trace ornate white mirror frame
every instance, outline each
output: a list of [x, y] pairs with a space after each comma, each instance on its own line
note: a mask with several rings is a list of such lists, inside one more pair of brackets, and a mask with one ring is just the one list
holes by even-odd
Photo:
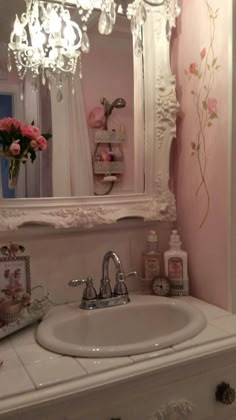
[[[174, 24], [177, 14], [177, 10], [173, 11], [171, 17], [164, 6], [149, 8], [147, 21], [144, 26], [144, 94], [145, 111], [144, 125], [145, 139], [143, 149], [145, 160], [145, 193], [137, 193], [126, 195], [96, 197], [60, 198], [20, 199], [0, 199], [0, 231], [14, 230], [25, 224], [49, 224], [56, 228], [91, 227], [101, 224], [110, 224], [124, 218], [137, 217], [150, 221], [173, 221], [176, 217], [175, 199], [169, 188], [169, 163], [171, 143], [176, 134], [176, 116], [178, 109], [175, 87], [175, 77], [171, 72], [169, 58], [170, 38], [167, 33]], [[138, 160], [135, 159], [135, 181], [141, 175], [137, 164]], [[135, 83], [142, 83], [141, 76], [134, 72]], [[136, 141], [141, 141], [140, 134], [135, 130]], [[142, 153], [142, 147], [137, 149], [138, 153]], [[135, 106], [140, 107], [134, 97]], [[136, 117], [138, 112], [135, 108]]]

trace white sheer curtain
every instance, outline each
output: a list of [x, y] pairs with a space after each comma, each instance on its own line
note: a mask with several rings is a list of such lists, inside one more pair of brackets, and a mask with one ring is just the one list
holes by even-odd
[[[30, 77], [26, 76], [24, 83], [24, 118], [26, 122], [30, 124], [33, 120], [36, 126], [40, 127], [40, 113], [39, 98], [38, 93], [32, 92], [31, 81]], [[40, 156], [38, 153], [36, 159], [32, 164], [29, 158], [27, 162], [24, 166], [25, 171], [22, 171], [22, 175], [25, 176], [25, 193], [23, 196], [28, 197], [40, 197]]]
[[78, 74], [76, 74], [75, 81], [75, 92], [72, 96], [72, 91], [71, 80], [64, 81], [63, 86], [63, 100], [60, 102], [57, 101], [57, 90], [54, 85], [51, 92], [52, 114], [52, 129], [53, 133], [52, 154], [52, 173], [53, 195], [62, 197], [69, 196], [80, 196], [93, 195], [93, 180], [92, 163], [90, 145], [82, 89], [80, 79]]
[[[36, 197], [46, 197], [52, 195], [51, 181], [51, 173], [50, 150], [36, 153], [36, 160], [32, 163], [28, 157], [27, 163], [21, 165], [17, 189], [16, 190], [16, 197], [23, 197], [31, 198]], [[42, 92], [41, 89], [38, 93], [32, 92], [31, 77], [26, 76], [24, 83], [24, 115], [23, 120], [30, 124], [34, 120], [34, 125], [40, 128], [41, 132], [46, 132], [50, 131], [51, 124], [50, 119], [50, 96], [42, 96]], [[50, 139], [49, 144], [49, 150], [50, 148]]]

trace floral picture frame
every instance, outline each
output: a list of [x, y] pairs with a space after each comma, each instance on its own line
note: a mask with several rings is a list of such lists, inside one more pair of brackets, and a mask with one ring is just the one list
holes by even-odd
[[31, 293], [31, 287], [30, 264], [30, 256], [18, 256], [16, 257], [0, 257], [0, 293], [5, 290], [9, 282], [19, 283], [24, 292], [30, 295]]
[[10, 243], [10, 245], [1, 247], [0, 252], [3, 256], [0, 259], [0, 326], [8, 324], [17, 320], [23, 309], [30, 303], [31, 293], [30, 259], [30, 256], [19, 256], [16, 254], [25, 252], [25, 248], [21, 245]]
[[38, 285], [31, 287], [30, 257], [26, 255], [22, 256], [18, 255], [25, 253], [25, 247], [21, 245], [12, 242], [8, 245], [0, 246], [0, 275], [0, 339], [1, 339], [41, 319], [45, 315], [52, 305], [53, 303], [48, 294], [45, 296], [43, 287]]

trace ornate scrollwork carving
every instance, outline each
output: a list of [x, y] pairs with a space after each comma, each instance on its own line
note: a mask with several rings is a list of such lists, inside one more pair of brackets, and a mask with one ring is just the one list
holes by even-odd
[[158, 409], [156, 413], [152, 416], [150, 420], [171, 420], [169, 419], [178, 420], [187, 420], [192, 413], [194, 408], [194, 406], [191, 401], [184, 400], [180, 400], [174, 401], [174, 400], [165, 404]]
[[155, 138], [158, 142], [158, 146], [160, 149], [168, 130], [168, 136], [172, 139], [176, 134], [176, 119], [177, 113], [179, 109], [179, 104], [176, 98], [176, 89], [175, 76], [171, 75], [168, 82], [164, 76], [158, 77], [156, 81], [156, 114], [155, 125], [156, 133]]
[[103, 207], [86, 208], [76, 207], [74, 208], [63, 208], [51, 210], [43, 211], [41, 214], [52, 224], [57, 228], [62, 228], [85, 227], [90, 228], [96, 225], [103, 224], [108, 224], [116, 222], [116, 218], [112, 216], [112, 212], [109, 216]]

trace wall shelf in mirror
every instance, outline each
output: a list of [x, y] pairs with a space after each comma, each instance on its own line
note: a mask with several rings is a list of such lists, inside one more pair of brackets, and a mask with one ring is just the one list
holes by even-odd
[[[92, 227], [98, 225], [114, 223], [120, 219], [136, 217], [149, 221], [174, 221], [176, 217], [175, 197], [169, 189], [169, 162], [172, 139], [176, 136], [176, 115], [178, 111], [178, 105], [175, 88], [175, 76], [171, 73], [169, 59], [170, 38], [166, 32], [167, 22], [174, 22], [177, 15], [176, 11], [171, 18], [166, 12], [166, 7], [153, 7], [149, 6], [147, 14], [147, 20], [143, 29], [143, 57], [134, 57], [134, 146], [133, 167], [134, 179], [132, 192], [117, 191], [113, 195], [105, 196], [90, 196], [84, 195], [77, 197], [63, 197], [0, 199], [0, 231], [14, 230], [27, 224], [44, 224], [60, 228]], [[141, 61], [143, 65], [143, 71], [139, 71]], [[52, 106], [52, 114], [56, 110]], [[144, 165], [144, 172], [140, 166]], [[52, 105], [56, 104], [52, 100]]]

